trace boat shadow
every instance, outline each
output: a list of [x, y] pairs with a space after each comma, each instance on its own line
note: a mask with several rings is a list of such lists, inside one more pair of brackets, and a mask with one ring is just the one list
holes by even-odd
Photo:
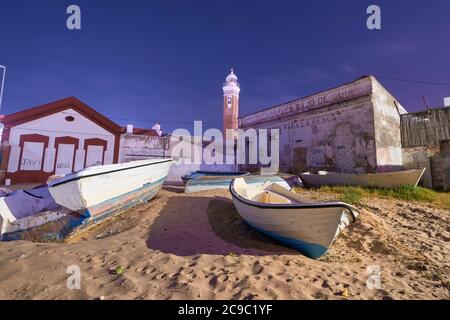
[[162, 188], [167, 191], [175, 193], [184, 193], [185, 187], [184, 185], [164, 185]]
[[260, 256], [271, 255], [299, 255], [297, 251], [282, 246], [249, 227], [238, 214], [231, 199], [223, 197], [214, 197], [180, 196], [171, 198], [150, 227], [147, 245], [151, 249], [180, 256], [190, 256], [198, 254], [227, 255], [231, 254]]

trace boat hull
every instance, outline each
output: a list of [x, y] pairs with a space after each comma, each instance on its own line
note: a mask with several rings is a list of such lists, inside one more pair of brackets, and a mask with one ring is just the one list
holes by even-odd
[[48, 186], [30, 190], [20, 190], [0, 198], [0, 241], [18, 240], [47, 241], [55, 241], [62, 240], [76, 228], [82, 228], [90, 222], [96, 222], [108, 216], [130, 208], [140, 203], [151, 200], [161, 188], [170, 170], [171, 160], [147, 160], [124, 164], [94, 167], [51, 181]]
[[410, 185], [417, 186], [425, 170], [424, 168], [420, 170], [412, 170], [395, 172], [368, 174], [351, 174], [328, 172], [321, 174], [300, 174], [300, 177], [304, 185], [308, 187], [319, 187], [327, 185], [331, 186], [342, 185], [349, 185], [369, 187], [392, 188], [398, 187], [404, 185]]
[[79, 177], [75, 175], [64, 181], [53, 181], [49, 189], [56, 203], [73, 211], [78, 212], [89, 218], [89, 221], [96, 221], [110, 215], [134, 206], [139, 203], [148, 201], [154, 197], [161, 188], [169, 172], [172, 162], [173, 161], [165, 159], [163, 160], [149, 160], [139, 161], [118, 165], [99, 172], [95, 170]]
[[3, 221], [0, 241], [6, 241], [23, 240], [44, 242], [51, 241], [61, 241], [75, 229], [83, 224], [86, 219], [86, 217], [76, 213], [70, 212], [61, 208], [61, 211], [45, 211], [30, 217], [18, 220], [13, 223]]
[[297, 250], [306, 256], [314, 259], [318, 259], [325, 255], [341, 229], [345, 228], [350, 222], [343, 208], [317, 209], [286, 209], [281, 212], [277, 209], [256, 208], [245, 204], [233, 198], [233, 201], [239, 214], [245, 222], [255, 229], [287, 246]]
[[213, 171], [205, 171], [199, 170], [190, 173], [181, 177], [182, 181], [186, 184], [190, 180], [199, 178], [203, 177], [210, 178], [216, 178], [214, 177], [221, 178], [230, 177], [230, 179], [235, 178], [241, 176], [245, 176], [250, 175], [250, 173], [246, 171], [227, 172]]
[[[250, 201], [241, 196], [233, 187], [234, 180], [230, 188], [235, 207], [240, 216], [249, 226], [281, 243], [298, 251], [310, 258], [314, 259], [318, 259], [325, 255], [329, 248], [341, 231], [356, 219], [357, 213], [349, 206], [343, 203], [290, 205], [263, 204], [258, 202]], [[285, 195], [290, 191], [285, 191]]]
[[106, 217], [131, 208], [141, 203], [149, 202], [162, 188], [164, 182], [164, 178], [127, 193], [105, 201], [87, 208], [84, 212], [84, 215], [88, 216], [89, 220], [85, 222], [98, 221]]
[[268, 237], [273, 239], [285, 245], [286, 246], [296, 250], [300, 252], [306, 256], [312, 259], [319, 259], [325, 255], [329, 248], [322, 245], [309, 242], [301, 240], [301, 239], [284, 236], [281, 233], [267, 230], [260, 227], [255, 224], [245, 221], [250, 227], [267, 236]]

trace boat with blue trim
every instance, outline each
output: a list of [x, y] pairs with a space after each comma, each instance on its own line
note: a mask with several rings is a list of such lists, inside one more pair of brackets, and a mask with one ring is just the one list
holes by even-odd
[[185, 175], [181, 176], [182, 181], [186, 184], [189, 180], [198, 178], [203, 177], [209, 178], [220, 177], [230, 177], [230, 182], [232, 178], [250, 175], [250, 172], [244, 171], [215, 171], [197, 170]]
[[[189, 180], [186, 185], [185, 189], [185, 193], [189, 193], [217, 189], [228, 189], [232, 180], [236, 178], [232, 176], [224, 176], [220, 177], [201, 177]], [[245, 179], [246, 183], [250, 185], [257, 186], [263, 185], [267, 183], [275, 183], [288, 190], [292, 189], [287, 181], [281, 177], [276, 175], [247, 175], [241, 178]]]
[[305, 199], [298, 194], [290, 191], [276, 184], [271, 183], [260, 186], [254, 186], [247, 184], [244, 178], [237, 178], [232, 181], [229, 188], [236, 209], [245, 222], [255, 229], [289, 247], [296, 249], [309, 258], [318, 259], [325, 255], [329, 248], [341, 231], [351, 223], [355, 221], [359, 213], [355, 207], [343, 202], [312, 202]]
[[50, 241], [61, 240], [65, 237], [75, 228], [80, 225], [86, 217], [74, 212], [55, 203], [48, 190], [47, 185], [42, 185], [31, 189], [25, 190], [21, 189], [14, 191], [8, 192], [0, 197], [0, 241], [22, 240], [39, 241]]
[[101, 219], [118, 211], [124, 210], [134, 206], [139, 203], [148, 201], [154, 197], [162, 187], [165, 180], [169, 173], [172, 163], [172, 159], [165, 158], [161, 159], [152, 159], [135, 161], [124, 163], [91, 167], [74, 173], [69, 174], [61, 178], [51, 181], [48, 185], [49, 191], [56, 203], [75, 212], [80, 213], [89, 218], [89, 221]]
[[108, 216], [122, 211], [153, 198], [161, 188], [169, 172], [172, 163], [172, 159], [151, 159], [111, 165], [95, 166], [54, 179], [47, 184], [28, 190], [19, 190], [0, 196], [0, 241], [18, 240], [45, 241], [62, 240], [75, 229], [85, 226], [90, 222], [96, 222]]

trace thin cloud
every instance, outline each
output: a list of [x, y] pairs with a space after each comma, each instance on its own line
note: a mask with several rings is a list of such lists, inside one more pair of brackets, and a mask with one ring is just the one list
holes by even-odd
[[344, 72], [352, 75], [356, 74], [356, 71], [354, 67], [348, 64], [341, 64], [339, 67], [340, 70]]

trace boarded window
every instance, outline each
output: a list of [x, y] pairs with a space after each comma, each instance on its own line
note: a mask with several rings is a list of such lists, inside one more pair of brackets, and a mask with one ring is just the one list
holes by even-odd
[[63, 175], [72, 172], [73, 164], [75, 149], [75, 145], [73, 144], [64, 144], [60, 143], [58, 146], [57, 158], [56, 162], [55, 173], [59, 175]]
[[44, 150], [44, 143], [40, 142], [24, 142], [23, 149], [22, 157], [21, 159], [20, 170], [31, 171], [41, 170]]
[[86, 163], [86, 167], [88, 167], [102, 165], [104, 148], [103, 147], [103, 146], [92, 145], [88, 145], [87, 150]]
[[294, 148], [293, 150], [294, 154], [294, 158], [293, 167], [294, 173], [300, 173], [304, 171], [307, 167], [307, 148]]

